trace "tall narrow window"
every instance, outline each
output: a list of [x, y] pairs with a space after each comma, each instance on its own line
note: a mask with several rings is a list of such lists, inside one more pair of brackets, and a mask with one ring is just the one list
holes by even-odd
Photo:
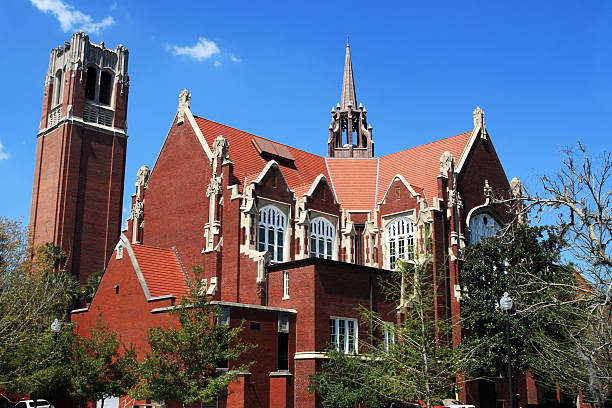
[[333, 255], [333, 244], [335, 237], [335, 228], [328, 220], [322, 217], [318, 217], [313, 220], [311, 224], [310, 247], [310, 253], [311, 257], [316, 257], [328, 259], [332, 259]]
[[289, 352], [289, 316], [285, 313], [279, 313], [278, 320], [278, 370], [288, 370]]
[[289, 272], [290, 271], [287, 270], [283, 271], [283, 299], [289, 299]]
[[112, 90], [113, 77], [109, 72], [103, 71], [100, 76], [99, 100], [99, 102], [102, 104], [110, 105]]
[[62, 77], [62, 70], [58, 71], [55, 77], [54, 86], [54, 93], [53, 104], [56, 105], [60, 104], [62, 101], [62, 90], [63, 86]]
[[388, 246], [387, 257], [388, 264], [390, 269], [395, 268], [397, 259], [414, 260], [414, 229], [412, 221], [405, 217], [394, 219], [386, 228], [387, 242]]
[[339, 351], [349, 354], [354, 354], [358, 353], [358, 328], [357, 319], [343, 318], [336, 318], [332, 317], [330, 320], [330, 346]]
[[284, 239], [287, 220], [285, 215], [275, 206], [270, 205], [261, 209], [259, 215], [258, 240], [258, 250], [270, 252], [272, 262], [283, 262]]
[[389, 352], [393, 346], [395, 342], [395, 326], [391, 323], [385, 323], [383, 326], [383, 338], [384, 348], [385, 352]]
[[86, 75], [86, 81], [85, 98], [94, 101], [96, 100], [96, 87], [98, 79], [98, 72], [96, 68], [92, 67], [88, 67]]

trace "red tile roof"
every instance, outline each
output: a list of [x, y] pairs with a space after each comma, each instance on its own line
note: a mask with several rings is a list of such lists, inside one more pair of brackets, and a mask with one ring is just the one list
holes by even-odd
[[416, 147], [391, 154], [380, 158], [380, 170], [379, 177], [378, 202], [382, 199], [394, 176], [399, 173], [414, 187], [420, 187], [425, 189], [425, 194], [431, 205], [433, 206], [432, 197], [437, 196], [437, 176], [439, 173], [440, 163], [439, 159], [443, 152], [447, 150], [451, 152], [455, 158], [456, 164], [460, 159], [463, 151], [469, 139], [471, 132], [467, 132], [458, 135], [436, 141]]
[[[218, 135], [223, 135], [228, 142], [230, 159], [234, 164], [234, 174], [242, 185], [245, 175], [248, 183], [256, 178], [268, 162], [262, 158], [252, 143], [252, 139], [256, 137], [262, 140], [269, 140], [240, 130], [211, 121], [194, 115], [195, 120], [211, 148], [214, 140]], [[293, 165], [281, 162], [278, 163], [285, 178], [291, 189], [306, 185], [310, 186], [320, 173], [329, 178], [325, 164], [325, 158], [288, 146], [273, 142], [286, 148], [294, 159]]]
[[351, 210], [372, 210], [375, 206], [377, 181], [378, 159], [374, 158], [329, 158], [326, 159], [331, 177], [331, 182], [339, 201], [344, 209]]
[[141, 245], [133, 245], [131, 246], [151, 296], [154, 297], [173, 294], [178, 297], [189, 293], [189, 288], [186, 283], [187, 278], [173, 250], [168, 249], [164, 249]]
[[[401, 174], [416, 191], [422, 194], [424, 188], [428, 200], [432, 203], [431, 198], [437, 195], [437, 176], [439, 172], [439, 159], [444, 151], [449, 150], [458, 162], [472, 132], [467, 132], [461, 134], [409, 149], [378, 158], [367, 158], [363, 159], [353, 158], [325, 158], [284, 145], [290, 154], [295, 159], [293, 164], [280, 162], [278, 164], [291, 189], [300, 197], [307, 192], [319, 174], [323, 174], [332, 185], [338, 200], [344, 209], [353, 210], [371, 210], [384, 196], [395, 174]], [[267, 163], [260, 155], [252, 143], [253, 137], [268, 140], [194, 115], [197, 124], [211, 148], [213, 140], [219, 135], [223, 135], [228, 142], [230, 158], [234, 164], [234, 172], [241, 185], [246, 176], [247, 184], [258, 176]]]

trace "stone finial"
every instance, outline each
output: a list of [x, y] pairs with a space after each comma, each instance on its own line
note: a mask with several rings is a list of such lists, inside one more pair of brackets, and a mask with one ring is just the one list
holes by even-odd
[[511, 180], [510, 184], [511, 192], [514, 198], [517, 198], [522, 196], [522, 184], [520, 180], [515, 177]]
[[214, 157], [219, 158], [222, 162], [229, 157], [228, 154], [228, 143], [223, 135], [218, 135], [215, 139], [213, 143], [212, 150]]
[[184, 121], [184, 116], [185, 110], [190, 109], [190, 105], [191, 95], [186, 88], [179, 94], [179, 101], [177, 113], [177, 124], [183, 123]]
[[476, 107], [476, 108], [473, 112], [474, 124], [474, 128], [475, 128], [481, 125], [484, 125], [484, 113], [480, 107]]
[[441, 155], [440, 160], [440, 174], [446, 177], [451, 169], [455, 159], [453, 155], [448, 151], [446, 151]]
[[139, 168], [139, 169], [137, 173], [137, 177], [136, 186], [140, 187], [147, 186], [150, 175], [150, 170], [148, 166], [144, 165]]

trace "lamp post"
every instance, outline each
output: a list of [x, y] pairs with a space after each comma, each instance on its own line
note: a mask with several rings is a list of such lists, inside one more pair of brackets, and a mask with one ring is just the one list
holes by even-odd
[[55, 319], [51, 325], [51, 330], [53, 334], [53, 339], [52, 360], [52, 364], [54, 364], [55, 358], [55, 348], [58, 334], [61, 329], [61, 323], [56, 317]]
[[509, 316], [509, 312], [513, 306], [513, 301], [509, 296], [508, 292], [504, 292], [503, 296], [500, 300], [500, 307], [504, 313], [505, 325], [506, 336], [507, 354], [508, 362], [507, 360], [508, 371], [509, 393], [509, 402], [510, 408], [514, 408], [514, 397], [512, 375], [511, 356], [510, 337]]

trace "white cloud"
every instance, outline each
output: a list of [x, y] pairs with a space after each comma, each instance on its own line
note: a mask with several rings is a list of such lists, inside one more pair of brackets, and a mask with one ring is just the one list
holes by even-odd
[[231, 57], [230, 57], [232, 62], [239, 63], [242, 61], [242, 60], [233, 55], [231, 55]]
[[219, 68], [221, 66], [221, 62], [218, 60], [217, 59], [214, 63], [214, 67], [217, 68]]
[[61, 0], [30, 0], [30, 2], [42, 12], [53, 14], [59, 22], [62, 30], [66, 32], [73, 30], [81, 30], [92, 33], [99, 33], [101, 29], [111, 26], [116, 22], [113, 17], [109, 16], [98, 22], [94, 22], [91, 16], [83, 13], [77, 10], [72, 6], [65, 3]]
[[0, 141], [0, 160], [6, 160], [10, 158], [10, 155], [6, 152], [4, 151], [4, 147]]
[[[174, 56], [175, 55], [185, 55], [193, 58], [197, 60], [202, 61], [210, 58], [217, 55], [220, 55], [220, 51], [218, 47], [214, 41], [210, 41], [203, 37], [200, 37], [198, 42], [192, 46], [172, 46]], [[216, 61], [214, 66], [218, 66], [216, 64], [219, 61]]]

